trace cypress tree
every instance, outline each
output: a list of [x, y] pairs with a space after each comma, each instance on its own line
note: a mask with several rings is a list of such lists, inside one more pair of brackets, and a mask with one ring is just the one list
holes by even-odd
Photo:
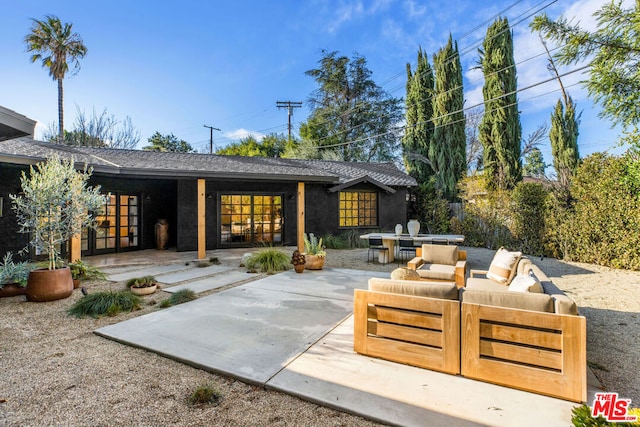
[[406, 122], [405, 133], [402, 140], [405, 166], [408, 173], [416, 179], [419, 184], [427, 182], [432, 177], [434, 173], [429, 161], [429, 148], [433, 135], [433, 124], [431, 120], [433, 115], [432, 105], [433, 87], [433, 71], [429, 63], [426, 53], [420, 47], [417, 57], [417, 66], [414, 74], [411, 70], [411, 65], [407, 62], [406, 107]]
[[484, 148], [484, 167], [488, 185], [490, 189], [512, 189], [522, 178], [521, 149], [521, 127], [516, 94], [517, 86], [517, 80], [515, 64], [513, 53], [513, 41], [507, 18], [498, 18], [488, 29], [480, 53], [485, 82], [483, 88], [484, 104], [485, 112], [479, 128], [479, 136]]
[[430, 148], [429, 157], [433, 164], [436, 175], [436, 186], [448, 200], [455, 200], [457, 193], [457, 183], [462, 177], [466, 170], [466, 148], [465, 117], [462, 110], [464, 99], [462, 80], [462, 69], [457, 44], [453, 42], [450, 34], [447, 45], [438, 51], [433, 58], [435, 73], [435, 85], [433, 101], [433, 115], [434, 131], [433, 142]]
[[579, 117], [576, 117], [575, 104], [571, 97], [566, 97], [566, 111], [562, 101], [559, 99], [551, 116], [551, 128], [549, 132], [549, 137], [551, 144], [554, 167], [559, 181], [563, 188], [567, 188], [573, 175], [579, 164], [579, 154], [577, 141], [578, 133]]

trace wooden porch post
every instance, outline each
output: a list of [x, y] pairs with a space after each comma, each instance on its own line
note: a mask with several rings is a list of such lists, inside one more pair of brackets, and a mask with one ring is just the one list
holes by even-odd
[[70, 239], [68, 243], [69, 247], [68, 253], [69, 257], [69, 262], [73, 263], [74, 262], [81, 259], [81, 234], [77, 234]]
[[206, 191], [205, 179], [198, 179], [197, 186], [197, 212], [198, 246], [198, 259], [203, 261], [206, 257], [206, 211], [205, 207], [206, 197], [205, 193]]
[[298, 182], [297, 201], [297, 245], [298, 249], [301, 253], [304, 252], [304, 238], [303, 238], [305, 231], [305, 186], [304, 182]]

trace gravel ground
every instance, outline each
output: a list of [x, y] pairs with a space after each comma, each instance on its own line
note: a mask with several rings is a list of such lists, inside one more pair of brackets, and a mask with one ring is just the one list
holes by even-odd
[[[82, 295], [78, 290], [68, 299], [47, 303], [27, 303], [23, 297], [0, 298], [0, 357], [3, 367], [0, 373], [0, 425], [17, 426], [67, 425], [117, 426], [200, 425], [238, 426], [269, 425], [373, 426], [378, 424], [286, 395], [194, 368], [140, 349], [132, 348], [97, 336], [92, 332], [97, 328], [157, 310], [159, 301], [167, 297], [159, 293], [146, 297], [142, 309], [136, 312], [98, 319], [78, 319], [67, 316], [66, 311]], [[534, 260], [559, 287], [567, 291], [577, 302], [588, 321], [588, 360], [604, 387], [632, 400], [632, 407], [640, 406], [640, 374], [636, 367], [640, 357], [640, 291], [640, 272], [621, 271], [592, 265], [562, 262], [552, 259]], [[366, 250], [329, 251], [326, 266], [391, 271], [398, 265], [366, 264]], [[195, 406], [186, 402], [189, 394], [201, 384], [209, 384], [222, 393], [220, 404]], [[469, 247], [469, 268], [487, 268], [494, 251]], [[123, 283], [91, 282], [86, 285], [92, 291], [123, 288]]]

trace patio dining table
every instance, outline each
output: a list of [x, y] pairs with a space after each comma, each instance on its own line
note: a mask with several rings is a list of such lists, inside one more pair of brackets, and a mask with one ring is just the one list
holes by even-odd
[[408, 234], [384, 233], [370, 233], [361, 235], [359, 238], [367, 240], [371, 237], [378, 237], [382, 238], [383, 246], [388, 248], [390, 250], [379, 252], [379, 263], [387, 263], [395, 261], [395, 244], [401, 239], [412, 240], [414, 245], [420, 246], [419, 245], [436, 241], [445, 241], [449, 244], [454, 244], [459, 245], [464, 243], [465, 237], [464, 235], [443, 234], [419, 234], [413, 237]]

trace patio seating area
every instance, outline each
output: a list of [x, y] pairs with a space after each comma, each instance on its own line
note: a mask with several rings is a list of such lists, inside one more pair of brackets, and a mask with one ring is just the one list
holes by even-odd
[[[570, 425], [572, 402], [408, 365], [361, 355], [354, 351], [354, 334], [353, 297], [368, 288], [369, 279], [384, 280], [390, 273], [331, 268], [323, 270], [298, 274], [291, 271], [257, 279], [176, 307], [135, 318], [97, 330], [99, 335], [124, 343], [149, 350], [194, 366], [295, 395], [314, 402], [388, 424], [398, 425], [442, 425]], [[234, 272], [221, 271], [213, 276], [219, 278]], [[449, 353], [456, 354], [455, 337]], [[188, 280], [178, 285], [189, 287]], [[159, 275], [177, 275], [175, 271]]]

